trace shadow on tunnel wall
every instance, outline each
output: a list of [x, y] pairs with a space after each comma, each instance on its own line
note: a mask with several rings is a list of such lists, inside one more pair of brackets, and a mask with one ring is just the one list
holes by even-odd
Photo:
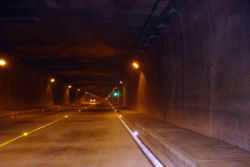
[[250, 10], [249, 1], [207, 0], [192, 0], [187, 3], [185, 8], [178, 14], [166, 28], [158, 39], [143, 56], [140, 61], [141, 65], [141, 71], [136, 74], [132, 71], [126, 80], [127, 88], [127, 104], [141, 112], [145, 112], [181, 127], [215, 138], [220, 139], [239, 146], [250, 151], [250, 66], [250, 40], [249, 36], [250, 28]]

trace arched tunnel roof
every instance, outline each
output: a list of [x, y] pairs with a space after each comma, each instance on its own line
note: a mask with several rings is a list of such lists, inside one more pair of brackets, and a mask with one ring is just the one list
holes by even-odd
[[[62, 0], [35, 0], [31, 1], [19, 0], [5, 0], [0, 2], [0, 31], [0, 51], [1, 53], [37, 67], [43, 71], [64, 81], [72, 84], [76, 86], [101, 95], [106, 95], [119, 80], [127, 65], [136, 38], [143, 27], [146, 20], [156, 0], [135, 0], [131, 1], [123, 0]], [[168, 1], [162, 0], [155, 11], [152, 20], [156, 20], [162, 9]], [[145, 34], [150, 31], [152, 25], [146, 27]]]

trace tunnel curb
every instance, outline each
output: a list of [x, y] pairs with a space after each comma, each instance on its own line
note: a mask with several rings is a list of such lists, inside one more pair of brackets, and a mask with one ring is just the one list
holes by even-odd
[[140, 137], [143, 142], [155, 153], [157, 157], [159, 157], [162, 162], [168, 167], [200, 167], [194, 159], [163, 139], [162, 137], [152, 130], [146, 129], [140, 124], [137, 122], [133, 120], [129, 119], [125, 112], [121, 112], [123, 116], [124, 114], [124, 119], [128, 125], [134, 129], [138, 130], [140, 133]]

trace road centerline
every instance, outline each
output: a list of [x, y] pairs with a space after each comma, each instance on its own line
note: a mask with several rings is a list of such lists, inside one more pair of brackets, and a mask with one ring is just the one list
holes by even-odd
[[23, 134], [11, 139], [0, 144], [0, 148], [5, 146], [13, 142], [18, 140], [31, 134], [47, 127], [55, 123], [64, 119], [66, 119], [70, 116], [66, 115], [64, 117], [51, 122], [44, 125], [28, 132], [24, 132]]

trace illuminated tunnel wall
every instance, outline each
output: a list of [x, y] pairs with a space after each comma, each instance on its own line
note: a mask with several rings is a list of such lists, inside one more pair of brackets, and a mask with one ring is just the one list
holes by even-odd
[[0, 70], [0, 112], [5, 110], [14, 109], [24, 109], [42, 107], [46, 107], [58, 104], [63, 104], [69, 101], [69, 95], [67, 95], [67, 87], [58, 81], [52, 84], [50, 82], [50, 77], [42, 73], [36, 69], [30, 67], [25, 65], [22, 66], [18, 65], [23, 63], [15, 63], [13, 60], [7, 59], [8, 63], [6, 67], [1, 67]]
[[201, 1], [188, 1], [186, 6], [165, 29], [158, 40], [154, 42], [140, 60], [141, 70], [131, 72], [126, 80], [127, 84], [127, 104], [137, 109], [137, 111], [146, 112], [163, 119], [173, 124], [202, 134], [229, 142], [250, 151], [250, 147], [249, 143], [250, 139], [250, 67], [250, 37], [250, 24], [249, 19], [250, 13], [249, 2], [245, 1], [219, 0]]

